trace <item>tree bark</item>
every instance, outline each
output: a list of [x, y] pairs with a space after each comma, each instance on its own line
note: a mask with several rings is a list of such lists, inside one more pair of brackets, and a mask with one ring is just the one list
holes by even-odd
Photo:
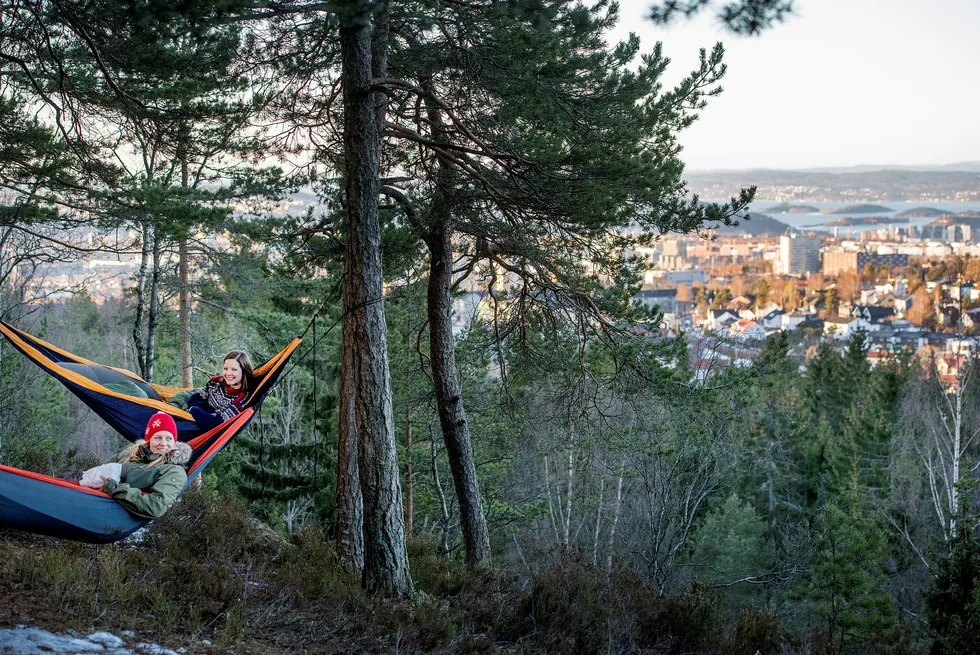
[[153, 234], [151, 282], [148, 303], [147, 331], [145, 345], [144, 379], [148, 382], [152, 382], [155, 360], [155, 332], [159, 316], [159, 296], [160, 274], [161, 246], [160, 239], [154, 227]]
[[404, 519], [395, 439], [383, 299], [379, 197], [380, 134], [374, 108], [384, 100], [371, 91], [372, 75], [371, 2], [350, 2], [339, 11], [344, 117], [345, 172], [347, 215], [345, 273], [343, 289], [344, 324], [354, 348], [349, 359], [348, 383], [353, 385], [353, 416], [358, 442], [358, 469], [363, 501], [364, 559], [362, 584], [368, 591], [407, 598], [414, 594], [405, 544]]
[[364, 565], [363, 506], [358, 467], [358, 442], [354, 415], [355, 387], [353, 380], [353, 361], [355, 346], [350, 322], [345, 318], [342, 325], [341, 372], [339, 395], [338, 472], [336, 490], [336, 514], [338, 550], [342, 563], [351, 571], [361, 571]]
[[137, 277], [136, 291], [137, 295], [136, 300], [135, 315], [132, 335], [136, 352], [136, 359], [140, 376], [147, 380], [148, 373], [146, 369], [146, 348], [143, 333], [143, 329], [146, 301], [146, 283], [152, 247], [152, 237], [149, 224], [144, 222], [141, 227], [142, 236], [141, 259]]
[[491, 566], [491, 557], [489, 534], [483, 509], [467, 418], [462, 400], [462, 394], [455, 366], [455, 345], [452, 330], [452, 281], [453, 259], [450, 229], [445, 221], [438, 221], [429, 231], [426, 241], [430, 254], [427, 306], [429, 323], [432, 378], [441, 427], [460, 510], [460, 519], [468, 567]]
[[[190, 331], [190, 311], [189, 266], [188, 239], [184, 238], [179, 241], [179, 262], [178, 267], [179, 289], [179, 336], [181, 371], [181, 387], [193, 387], [193, 376]], [[181, 152], [181, 178], [182, 188], [186, 189], [189, 184], [189, 179], [186, 152]]]

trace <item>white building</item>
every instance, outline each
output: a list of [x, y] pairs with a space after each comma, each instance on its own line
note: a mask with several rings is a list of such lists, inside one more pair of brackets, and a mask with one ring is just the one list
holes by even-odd
[[809, 236], [796, 233], [780, 236], [779, 255], [776, 264], [776, 274], [790, 275], [806, 273], [816, 273], [821, 270], [820, 251], [821, 242], [819, 236]]

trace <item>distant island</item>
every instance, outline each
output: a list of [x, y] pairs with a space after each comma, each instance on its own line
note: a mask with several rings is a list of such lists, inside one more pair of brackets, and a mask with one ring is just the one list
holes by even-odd
[[780, 235], [784, 234], [789, 226], [765, 214], [751, 213], [748, 219], [741, 221], [739, 227], [732, 227], [720, 226], [717, 231], [721, 234], [740, 234], [753, 236], [772, 235]]
[[857, 214], [880, 213], [889, 213], [894, 211], [890, 208], [878, 205], [868, 204], [858, 204], [836, 209], [826, 209], [819, 212], [825, 214]]
[[819, 213], [819, 208], [806, 205], [794, 205], [787, 203], [781, 203], [766, 209], [767, 213], [784, 214], [804, 214]]
[[894, 215], [897, 217], [938, 217], [948, 212], [939, 209], [927, 207], [915, 207], [901, 212]]
[[909, 222], [908, 218], [902, 217], [845, 217], [822, 224], [825, 227], [863, 225], [884, 225]]

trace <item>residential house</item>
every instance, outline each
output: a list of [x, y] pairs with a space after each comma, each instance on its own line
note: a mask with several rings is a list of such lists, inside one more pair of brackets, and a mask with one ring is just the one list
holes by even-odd
[[884, 320], [893, 316], [895, 311], [890, 307], [882, 307], [870, 305], [854, 305], [851, 310], [850, 317], [856, 319], [863, 319], [868, 325], [869, 330], [878, 329]]
[[871, 325], [865, 318], [851, 318], [829, 317], [824, 320], [824, 334], [835, 339], [843, 340], [847, 339], [859, 330], [871, 331]]
[[781, 317], [785, 315], [785, 312], [780, 309], [775, 309], [758, 319], [766, 330], [771, 330], [782, 329], [782, 324]]
[[755, 295], [747, 294], [743, 294], [733, 298], [728, 307], [732, 309], [738, 310], [751, 308], [755, 303], [756, 298]]
[[965, 327], [971, 328], [980, 325], [980, 308], [973, 308], [975, 309], [968, 310], [962, 313], [961, 318], [961, 324]]
[[725, 309], [714, 309], [708, 311], [703, 325], [708, 329], [714, 331], [725, 329], [733, 322], [738, 320], [738, 316], [732, 311]]
[[729, 336], [740, 341], [761, 341], [766, 339], [766, 329], [759, 323], [753, 320], [744, 318], [732, 323], [729, 327]]
[[937, 308], [936, 313], [937, 320], [940, 325], [954, 327], [959, 324], [960, 316], [960, 312], [959, 308], [953, 305], [947, 305], [942, 307]]
[[903, 318], [911, 308], [913, 304], [913, 300], [911, 296], [898, 297], [896, 296], [894, 300], [894, 312], [897, 317]]
[[812, 315], [795, 310], [787, 314], [784, 313], [780, 318], [781, 323], [780, 326], [782, 330], [790, 331], [795, 330], [800, 323], [812, 317]]
[[975, 300], [977, 296], [980, 296], [980, 289], [974, 289], [974, 285], [971, 283], [967, 283], [960, 285], [950, 285], [947, 291], [952, 299], [959, 301], [966, 299]]
[[770, 302], [763, 307], [756, 309], [756, 318], [761, 319], [767, 316], [773, 312], [782, 310], [781, 306], [774, 302]]

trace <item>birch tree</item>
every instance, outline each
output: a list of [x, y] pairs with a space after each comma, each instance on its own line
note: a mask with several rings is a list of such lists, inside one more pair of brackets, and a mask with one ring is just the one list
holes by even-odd
[[980, 394], [976, 380], [978, 354], [975, 350], [968, 354], [946, 352], [931, 354], [925, 361], [925, 367], [918, 379], [909, 386], [902, 407], [902, 428], [904, 438], [916, 455], [926, 481], [925, 487], [937, 531], [946, 543], [955, 536], [958, 529], [973, 530], [976, 526], [976, 497], [977, 473], [980, 463], [977, 438], [980, 433]]

